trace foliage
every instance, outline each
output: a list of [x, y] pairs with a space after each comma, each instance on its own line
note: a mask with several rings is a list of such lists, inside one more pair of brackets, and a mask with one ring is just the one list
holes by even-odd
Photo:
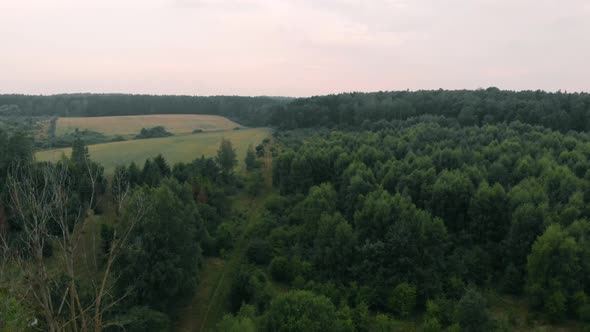
[[31, 330], [30, 325], [34, 321], [32, 311], [23, 306], [23, 304], [18, 302], [7, 290], [0, 289], [0, 330], [8, 332], [27, 331]]
[[589, 266], [585, 262], [589, 256], [587, 236], [590, 232], [590, 226], [586, 220], [575, 221], [570, 227], [565, 229], [557, 224], [550, 225], [540, 237], [536, 240], [528, 257], [527, 270], [528, 274], [527, 283], [527, 292], [531, 298], [534, 306], [543, 310], [552, 321], [561, 321], [568, 315], [579, 315], [584, 312], [587, 301], [584, 295], [588, 289], [587, 278], [589, 271]]
[[257, 331], [255, 321], [255, 309], [251, 306], [247, 305], [243, 305], [237, 315], [228, 314], [224, 315], [223, 319], [217, 324], [215, 331], [220, 332], [253, 332]]
[[137, 139], [143, 139], [152, 138], [165, 137], [172, 136], [173, 134], [169, 132], [162, 126], [154, 126], [156, 127], [148, 128], [143, 128], [141, 129], [139, 134], [134, 137]]
[[391, 296], [389, 302], [389, 306], [392, 311], [396, 314], [403, 318], [407, 318], [411, 314], [415, 307], [416, 303], [416, 288], [408, 283], [400, 283], [394, 288]]
[[269, 331], [308, 331], [312, 332], [317, 331], [338, 331], [340, 325], [335, 306], [325, 297], [315, 295], [311, 292], [307, 291], [292, 291], [277, 297], [272, 303], [266, 315], [264, 325], [264, 330]]
[[491, 331], [493, 328], [491, 319], [487, 310], [487, 301], [478, 291], [472, 288], [468, 288], [463, 296], [457, 304], [457, 321], [461, 327], [461, 331]]
[[232, 170], [236, 166], [238, 162], [236, 156], [236, 152], [233, 146], [231, 141], [224, 138], [222, 138], [217, 154], [216, 160], [220, 167], [222, 171], [226, 174], [231, 174]]
[[[195, 289], [198, 279], [198, 269], [200, 258], [199, 233], [202, 228], [202, 221], [189, 188], [183, 185], [169, 181], [162, 186], [154, 189], [145, 187], [136, 191], [130, 199], [130, 203], [123, 209], [122, 222], [139, 212], [135, 210], [133, 202], [144, 200], [147, 207], [143, 217], [130, 235], [133, 245], [124, 251], [116, 265], [117, 270], [121, 276], [118, 282], [120, 293], [130, 291], [129, 301], [135, 304], [149, 306], [156, 309], [167, 310], [186, 298]], [[129, 285], [134, 285], [132, 289], [128, 289]]]
[[145, 306], [134, 306], [127, 311], [127, 313], [119, 318], [122, 322], [125, 331], [134, 332], [150, 331], [161, 332], [170, 331], [171, 324], [170, 319], [166, 314], [149, 308]]
[[285, 257], [280, 256], [276, 257], [271, 261], [269, 269], [272, 276], [275, 280], [282, 282], [286, 282], [288, 283], [292, 281], [294, 277], [294, 271], [293, 266], [289, 259]]
[[246, 154], [245, 160], [246, 170], [251, 171], [258, 167], [259, 167], [259, 163], [257, 159], [257, 154], [255, 153], [252, 145], [249, 145]]
[[564, 132], [571, 130], [583, 131], [588, 129], [588, 110], [590, 106], [590, 95], [586, 93], [568, 93], [560, 92], [552, 93], [540, 91], [502, 91], [496, 88], [491, 87], [486, 89], [471, 90], [399, 91], [364, 93], [357, 92], [297, 99], [276, 108], [272, 115], [271, 123], [277, 127], [289, 129], [313, 127], [333, 127], [353, 129], [360, 127], [370, 130], [378, 130], [384, 128], [393, 128], [400, 123], [427, 116], [444, 116], [447, 121], [463, 126], [507, 123], [515, 121], [520, 121], [534, 125], [540, 125]]

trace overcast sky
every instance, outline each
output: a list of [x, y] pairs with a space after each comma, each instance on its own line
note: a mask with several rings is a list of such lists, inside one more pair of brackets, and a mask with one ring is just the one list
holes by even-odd
[[240, 0], [0, 0], [0, 93], [50, 94], [68, 92], [108, 92], [205, 95], [227, 94], [304, 96], [351, 91], [438, 89], [472, 89], [491, 86], [512, 90], [533, 89], [579, 91], [590, 91], [590, 0]]

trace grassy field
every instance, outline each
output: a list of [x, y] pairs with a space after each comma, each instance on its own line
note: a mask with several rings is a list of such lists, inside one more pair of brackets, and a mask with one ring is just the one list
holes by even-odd
[[[206, 157], [215, 155], [222, 138], [230, 139], [237, 152], [241, 168], [247, 149], [250, 144], [255, 145], [261, 143], [263, 139], [271, 134], [271, 130], [266, 128], [247, 129], [182, 135], [160, 138], [98, 144], [89, 146], [90, 157], [104, 166], [106, 174], [112, 174], [116, 165], [127, 165], [134, 160], [141, 168], [147, 158], [151, 158], [161, 153], [171, 165], [176, 162], [188, 162], [205, 155]], [[69, 156], [71, 152], [71, 148], [64, 148], [37, 152], [35, 156], [38, 161], [58, 161], [64, 153]]]
[[98, 117], [59, 117], [56, 124], [56, 136], [61, 136], [68, 133], [74, 132], [77, 127], [80, 130], [86, 129], [102, 133], [106, 135], [131, 135], [138, 134], [142, 128], [148, 128], [163, 125], [168, 131], [176, 134], [185, 133], [191, 133], [196, 129], [207, 131], [230, 130], [240, 125], [224, 117], [211, 115], [173, 114], [168, 115], [164, 114], [158, 115], [122, 116]]

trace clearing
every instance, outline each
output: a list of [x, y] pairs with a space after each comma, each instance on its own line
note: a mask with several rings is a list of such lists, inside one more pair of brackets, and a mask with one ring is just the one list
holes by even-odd
[[[240, 163], [240, 167], [244, 167], [243, 163], [249, 144], [255, 146], [261, 143], [263, 139], [271, 135], [271, 130], [267, 128], [252, 128], [219, 132], [209, 132], [150, 139], [135, 140], [92, 145], [88, 146], [90, 158], [104, 166], [106, 175], [111, 175], [117, 165], [129, 165], [133, 160], [141, 169], [146, 159], [162, 154], [171, 167], [175, 162], [189, 162], [202, 156], [210, 157], [215, 155], [223, 138], [230, 140], [236, 150], [238, 159]], [[57, 149], [37, 152], [35, 156], [38, 161], [58, 161], [64, 153], [68, 157], [71, 153], [71, 148]]]
[[212, 115], [180, 114], [158, 114], [156, 115], [120, 116], [96, 117], [61, 117], [57, 119], [56, 128], [56, 136], [62, 136], [66, 134], [75, 132], [76, 128], [83, 130], [85, 129], [102, 133], [106, 135], [134, 135], [139, 133], [142, 128], [149, 128], [157, 126], [164, 126], [166, 130], [174, 134], [191, 133], [195, 130], [210, 131], [229, 130], [242, 126], [224, 117]]

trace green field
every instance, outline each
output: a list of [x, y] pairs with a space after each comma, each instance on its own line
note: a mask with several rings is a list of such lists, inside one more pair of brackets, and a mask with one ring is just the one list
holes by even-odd
[[[91, 159], [98, 162], [105, 167], [105, 174], [112, 174], [116, 165], [127, 165], [133, 161], [142, 167], [145, 160], [161, 153], [171, 165], [177, 162], [189, 162], [203, 155], [207, 157], [214, 156], [222, 138], [230, 139], [237, 151], [241, 168], [249, 144], [256, 145], [261, 143], [264, 138], [270, 136], [271, 130], [267, 128], [253, 128], [247, 129], [182, 135], [160, 138], [108, 143], [92, 145], [88, 147]], [[69, 156], [72, 148], [64, 148], [37, 152], [35, 156], [38, 161], [58, 161], [64, 153]]]
[[186, 133], [191, 133], [195, 130], [209, 131], [230, 130], [236, 127], [241, 127], [240, 125], [224, 117], [212, 115], [174, 114], [160, 114], [156, 115], [122, 116], [94, 117], [61, 117], [57, 119], [56, 126], [56, 136], [61, 136], [73, 132], [77, 129], [82, 130], [86, 129], [108, 135], [134, 135], [139, 133], [142, 128], [148, 128], [158, 126], [164, 126], [169, 132], [177, 134]]

